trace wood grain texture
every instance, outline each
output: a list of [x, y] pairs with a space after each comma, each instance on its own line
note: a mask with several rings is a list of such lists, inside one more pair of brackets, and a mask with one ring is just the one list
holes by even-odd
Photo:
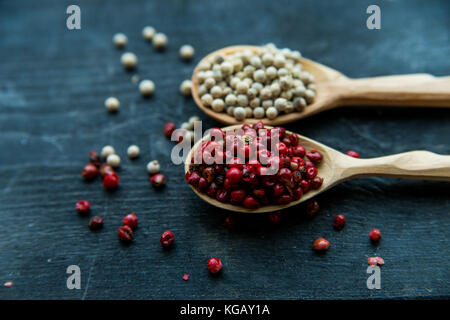
[[[65, 24], [67, 2], [45, 1], [4, 1], [0, 2], [0, 120], [0, 258], [0, 284], [10, 280], [14, 282], [12, 289], [0, 288], [0, 299], [221, 299], [298, 299], [435, 298], [449, 296], [449, 270], [450, 190], [447, 182], [402, 180], [389, 178], [365, 178], [343, 183], [318, 198], [322, 211], [312, 219], [305, 218], [302, 205], [288, 209], [278, 226], [268, 224], [266, 216], [238, 216], [239, 228], [230, 231], [222, 225], [227, 213], [207, 204], [197, 197], [184, 182], [183, 167], [169, 163], [172, 143], [162, 136], [162, 126], [168, 119], [180, 124], [193, 115], [199, 115], [207, 128], [221, 125], [202, 114], [191, 99], [186, 99], [177, 92], [181, 81], [190, 78], [194, 67], [201, 57], [214, 50], [240, 43], [263, 44], [269, 42], [299, 50], [306, 56], [342, 72], [352, 78], [394, 74], [427, 73], [442, 76], [450, 74], [448, 2], [399, 1], [382, 3], [382, 29], [377, 31], [365, 29], [366, 9], [370, 1], [215, 1], [78, 1], [82, 11], [82, 31], [67, 31]], [[448, 110], [424, 108], [399, 109], [357, 106], [333, 110], [290, 124], [287, 128], [344, 152], [349, 149], [357, 150], [365, 159], [412, 150], [427, 150], [440, 154], [449, 154], [450, 119]], [[111, 194], [102, 190], [100, 179], [86, 184], [78, 177], [90, 149], [99, 150], [105, 144], [113, 144], [122, 159], [120, 188]], [[122, 51], [114, 49], [111, 39], [115, 32], [123, 32], [129, 36], [128, 49], [139, 56], [138, 75], [156, 82], [155, 97], [142, 99], [130, 73], [124, 72], [119, 62]], [[124, 214], [131, 211], [138, 214], [140, 225], [132, 246], [119, 244], [116, 233]], [[373, 291], [366, 289], [367, 256], [381, 255], [387, 263], [382, 268], [382, 289]], [[75, 201], [87, 198], [92, 204], [92, 213], [105, 216], [105, 228], [92, 233], [87, 227], [88, 217], [79, 217], [74, 208]], [[168, 34], [169, 46], [165, 52], [157, 52], [141, 38], [141, 28], [149, 24]], [[151, 188], [145, 168], [147, 160], [158, 159], [169, 181], [161, 192]], [[82, 275], [81, 290], [67, 290], [65, 269], [72, 264], [80, 265]], [[204, 266], [210, 256], [220, 257], [225, 265], [221, 277], [211, 277]], [[168, 252], [161, 249], [158, 237], [167, 228], [176, 234], [175, 248]], [[121, 99], [121, 111], [115, 115], [106, 113], [102, 102], [111, 94]], [[312, 241], [322, 235], [332, 244], [326, 255], [316, 255], [311, 249]], [[179, 59], [178, 48], [187, 42], [196, 48], [195, 60], [186, 64]], [[342, 213], [347, 216], [347, 226], [340, 233], [332, 229], [333, 216]], [[141, 147], [141, 157], [133, 162], [126, 158], [126, 148], [133, 142]], [[374, 227], [380, 228], [384, 236], [379, 246], [372, 246], [367, 235]], [[185, 272], [192, 275], [188, 283], [180, 279]], [[309, 27], [300, 29], [299, 20]]]

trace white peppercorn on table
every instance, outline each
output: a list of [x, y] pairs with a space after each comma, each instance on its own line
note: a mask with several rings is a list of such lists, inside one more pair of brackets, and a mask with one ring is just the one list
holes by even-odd
[[[239, 212], [260, 213], [278, 211], [296, 205], [309, 199], [347, 180], [363, 177], [378, 176], [416, 179], [450, 181], [450, 155], [440, 155], [427, 151], [411, 151], [392, 155], [366, 159], [353, 158], [325, 145], [301, 135], [298, 135], [299, 139], [299, 144], [303, 145], [307, 150], [317, 149], [322, 155], [323, 159], [318, 167], [320, 177], [323, 177], [323, 184], [318, 190], [311, 190], [305, 194], [298, 200], [282, 205], [273, 205], [263, 206], [257, 209], [248, 209], [243, 207], [221, 202], [191, 187], [198, 196], [210, 204], [223, 209]], [[185, 173], [187, 173], [194, 153], [209, 136], [207, 136], [198, 141], [190, 151], [186, 159], [185, 166]], [[241, 125], [228, 126], [221, 129], [225, 132], [233, 130], [241, 127]], [[271, 128], [269, 125], [265, 128]], [[289, 134], [292, 132], [285, 131]]]
[[201, 60], [194, 70], [192, 77], [192, 95], [198, 107], [209, 116], [222, 123], [231, 125], [244, 122], [253, 123], [261, 120], [267, 125], [277, 125], [292, 122], [315, 114], [323, 111], [342, 106], [359, 105], [435, 107], [450, 107], [450, 76], [440, 77], [435, 77], [429, 74], [412, 74], [353, 79], [347, 77], [341, 73], [326, 66], [304, 58], [299, 58], [304, 70], [312, 74], [315, 78], [316, 94], [314, 101], [301, 112], [296, 112], [280, 115], [271, 120], [267, 118], [260, 119], [248, 118], [242, 121], [238, 121], [233, 117], [223, 112], [216, 112], [204, 105], [199, 97], [197, 75], [201, 62], [218, 54], [230, 54], [240, 51], [249, 50], [256, 52], [261, 48], [257, 46], [239, 45], [224, 48], [211, 53]]

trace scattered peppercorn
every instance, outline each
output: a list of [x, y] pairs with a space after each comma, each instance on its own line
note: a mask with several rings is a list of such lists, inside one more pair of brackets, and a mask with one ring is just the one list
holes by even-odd
[[158, 161], [156, 160], [152, 160], [154, 161], [150, 161], [147, 165], [147, 169], [148, 173], [152, 175], [155, 174], [159, 173], [160, 169], [160, 165]]
[[119, 156], [115, 154], [110, 154], [107, 158], [106, 160], [107, 164], [114, 168], [116, 168], [120, 166], [120, 164], [121, 160]]
[[151, 80], [149, 80], [145, 79], [147, 80], [142, 80], [139, 84], [139, 89], [142, 96], [149, 96], [153, 94], [155, 90], [155, 85], [153, 81]]
[[118, 185], [120, 180], [118, 175], [114, 171], [114, 173], [106, 175], [103, 180], [103, 187], [109, 190], [115, 189]]
[[188, 281], [190, 277], [190, 275], [188, 274], [184, 274], [182, 278], [184, 281]]
[[191, 95], [192, 85], [191, 80], [185, 80], [181, 83], [180, 88], [180, 92], [185, 96], [189, 96]]
[[164, 186], [166, 183], [166, 179], [164, 175], [159, 173], [158, 173], [154, 175], [150, 178], [150, 181], [154, 187], [158, 188]]
[[126, 225], [134, 229], [138, 226], [138, 219], [135, 213], [131, 213], [127, 215], [123, 218], [123, 225]]
[[92, 151], [89, 152], [89, 158], [91, 163], [97, 167], [100, 167], [101, 161], [100, 157], [98, 153], [98, 152], [92, 150]]
[[97, 230], [101, 228], [102, 228], [104, 220], [103, 219], [101, 216], [95, 216], [91, 218], [88, 225], [91, 230]]
[[336, 215], [334, 218], [334, 222], [333, 227], [337, 230], [342, 230], [344, 227], [346, 223], [346, 219], [344, 215], [340, 214], [341, 215]]
[[346, 152], [347, 155], [355, 158], [360, 158], [360, 156], [358, 152], [351, 150], [350, 150]]
[[185, 45], [181, 46], [179, 51], [180, 57], [184, 60], [191, 60], [194, 55], [195, 52], [193, 47], [190, 45]]
[[172, 122], [168, 122], [164, 125], [163, 129], [164, 135], [169, 138], [172, 136], [173, 131], [175, 131], [176, 127], [176, 125]]
[[311, 217], [313, 216], [319, 211], [320, 207], [317, 201], [315, 200], [311, 200], [307, 202], [306, 207], [306, 213]]
[[168, 42], [167, 36], [163, 33], [156, 33], [153, 37], [152, 41], [153, 45], [157, 50], [161, 50], [165, 48], [167, 46]]
[[9, 282], [5, 282], [3, 286], [6, 288], [11, 288], [13, 286], [13, 282], [11, 281], [7, 281]]
[[170, 231], [168, 230], [162, 233], [160, 240], [162, 246], [167, 249], [171, 247], [175, 239], [174, 234]]
[[109, 155], [114, 154], [115, 154], [115, 150], [112, 146], [108, 145], [102, 148], [101, 154], [103, 158], [107, 158]]
[[381, 238], [381, 233], [379, 229], [378, 229], [375, 228], [371, 230], [369, 234], [369, 237], [372, 242], [378, 242]]
[[269, 217], [270, 222], [276, 224], [280, 222], [281, 218], [281, 212], [277, 211], [279, 212], [274, 212], [270, 214], [269, 214], [268, 218]]
[[121, 241], [128, 242], [132, 240], [133, 238], [133, 230], [127, 225], [123, 225], [125, 226], [121, 226], [118, 230], [118, 236]]
[[139, 157], [140, 152], [140, 148], [136, 145], [130, 145], [127, 150], [127, 154], [130, 159], [135, 159], [135, 158]]
[[81, 200], [76, 203], [76, 209], [79, 213], [84, 214], [90, 211], [90, 203], [86, 200]]
[[128, 40], [126, 35], [122, 33], [116, 33], [113, 37], [113, 43], [114, 43], [116, 47], [121, 48], [125, 47], [127, 43]]
[[328, 241], [324, 238], [319, 238], [315, 240], [312, 247], [314, 251], [324, 251], [328, 250], [328, 249], [330, 245], [329, 241]]
[[381, 266], [384, 265], [384, 259], [380, 257], [369, 257], [367, 260], [369, 265], [377, 265]]
[[91, 180], [97, 176], [99, 172], [98, 168], [93, 164], [92, 163], [88, 163], [83, 169], [81, 174], [84, 179], [87, 180]]
[[150, 26], [145, 26], [142, 31], [142, 35], [146, 40], [151, 41], [154, 36], [156, 33], [156, 29]]
[[103, 177], [107, 176], [105, 175], [113, 174], [115, 172], [113, 168], [109, 164], [105, 163], [103, 163], [100, 168], [100, 175]]
[[219, 258], [213, 257], [209, 259], [207, 265], [208, 269], [212, 274], [216, 274], [220, 272], [222, 268], [222, 263]]
[[138, 62], [138, 58], [137, 57], [134, 53], [129, 52], [125, 52], [127, 53], [122, 54], [121, 58], [121, 62], [126, 69], [131, 69], [135, 68]]
[[225, 219], [225, 224], [228, 228], [232, 229], [236, 227], [236, 219], [232, 216], [227, 216]]

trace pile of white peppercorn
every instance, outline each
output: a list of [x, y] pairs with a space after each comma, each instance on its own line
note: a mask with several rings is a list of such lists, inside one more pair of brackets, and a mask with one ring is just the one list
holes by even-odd
[[272, 43], [262, 47], [256, 52], [249, 50], [241, 51], [230, 54], [218, 54], [200, 63], [198, 67], [197, 79], [198, 83], [198, 93], [204, 106], [209, 107], [216, 112], [225, 112], [240, 121], [253, 117], [259, 119], [266, 117], [274, 120], [278, 115], [303, 111], [305, 107], [313, 102], [315, 95], [314, 77], [309, 73], [302, 70], [302, 66], [299, 61], [301, 54], [297, 51], [292, 51], [288, 49], [277, 49]]

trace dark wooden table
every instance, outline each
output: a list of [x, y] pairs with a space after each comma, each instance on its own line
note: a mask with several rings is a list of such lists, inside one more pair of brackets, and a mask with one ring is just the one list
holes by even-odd
[[[162, 126], [168, 119], [180, 124], [193, 115], [200, 115], [206, 127], [219, 126], [199, 111], [191, 99], [184, 99], [177, 90], [181, 81], [189, 77], [196, 62], [208, 52], [233, 44], [263, 44], [269, 42], [299, 50], [306, 56], [355, 77], [410, 73], [450, 74], [450, 5], [448, 1], [192, 1], [77, 1], [82, 13], [82, 30], [69, 31], [66, 27], [68, 1], [0, 1], [0, 214], [0, 282], [13, 281], [13, 288], [0, 288], [1, 299], [223, 299], [318, 299], [429, 298], [450, 297], [449, 268], [450, 189], [449, 183], [376, 178], [368, 178], [344, 183], [320, 197], [321, 212], [312, 219], [305, 219], [302, 205], [286, 210], [280, 224], [275, 226], [267, 222], [267, 216], [238, 216], [239, 227], [231, 232], [222, 223], [228, 213], [210, 206], [197, 198], [183, 180], [183, 168], [170, 163], [171, 142], [162, 135]], [[450, 110], [411, 108], [352, 107], [334, 110], [286, 126], [342, 151], [354, 148], [365, 158], [416, 149], [424, 149], [443, 154], [450, 154]], [[120, 190], [113, 193], [104, 192], [99, 181], [85, 184], [79, 176], [90, 149], [100, 150], [106, 144], [112, 144], [122, 158]], [[125, 72], [119, 62], [121, 51], [114, 48], [111, 39], [115, 32], [123, 32], [129, 36], [128, 49], [139, 56], [139, 77], [154, 79], [156, 92], [152, 99], [142, 99], [130, 73]], [[132, 210], [138, 215], [140, 223], [133, 245], [125, 246], [118, 241], [116, 232], [124, 215]], [[366, 286], [367, 256], [382, 255], [386, 263], [381, 272], [382, 290], [369, 290]], [[169, 47], [164, 53], [158, 53], [140, 37], [144, 25], [152, 25], [169, 36]], [[92, 214], [105, 217], [104, 229], [94, 233], [87, 228], [88, 218], [77, 215], [73, 205], [82, 198], [92, 202]], [[168, 179], [167, 186], [159, 193], [150, 186], [145, 166], [151, 159], [158, 159]], [[381, 6], [382, 30], [368, 30], [366, 9], [371, 3]], [[66, 269], [70, 264], [81, 267], [81, 290], [68, 290]], [[223, 275], [211, 278], [205, 266], [210, 256], [220, 257], [224, 264]], [[167, 253], [159, 244], [160, 234], [168, 228], [176, 234], [176, 247]], [[316, 255], [311, 249], [312, 240], [322, 235], [332, 242], [326, 255]], [[197, 51], [194, 62], [184, 64], [178, 57], [179, 46], [191, 43]], [[117, 116], [106, 112], [102, 103], [112, 94], [123, 102]], [[342, 213], [347, 216], [347, 227], [339, 233], [332, 228], [333, 215]], [[367, 235], [374, 226], [381, 229], [384, 237], [378, 246], [371, 245]], [[141, 158], [132, 162], [126, 157], [126, 149], [131, 143], [141, 146]], [[185, 272], [192, 276], [188, 283], [180, 279]]]

